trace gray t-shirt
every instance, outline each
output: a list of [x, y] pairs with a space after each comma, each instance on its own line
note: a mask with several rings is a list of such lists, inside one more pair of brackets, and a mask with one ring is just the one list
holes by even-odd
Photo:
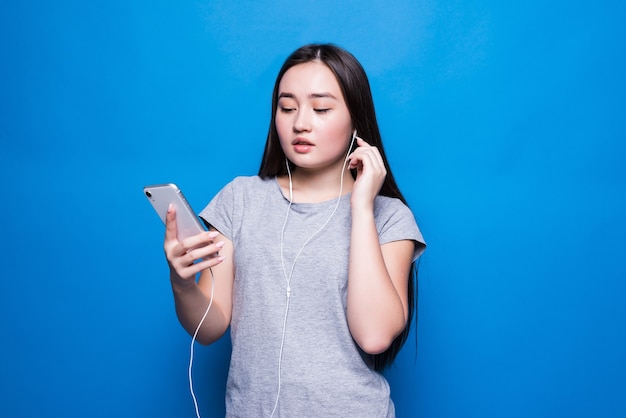
[[[237, 177], [217, 194], [200, 216], [234, 243], [235, 273], [231, 327], [232, 353], [227, 385], [226, 403], [227, 417], [270, 417], [281, 386], [275, 417], [323, 416], [328, 417], [394, 417], [394, 408], [386, 378], [368, 366], [367, 358], [352, 339], [346, 319], [346, 300], [351, 221], [349, 195], [342, 196], [336, 211], [324, 229], [312, 238], [297, 257], [303, 245], [330, 217], [337, 204], [337, 199], [319, 203], [292, 203], [286, 225], [288, 203], [275, 178], [265, 180], [255, 177]], [[415, 257], [419, 256], [424, 248], [423, 239], [410, 210], [397, 199], [378, 196], [375, 201], [375, 220], [381, 244], [404, 239], [417, 241]], [[290, 301], [287, 309], [287, 282], [297, 256], [291, 277]], [[281, 234], [285, 224], [283, 252], [281, 257]], [[279, 359], [282, 350], [279, 385]]]

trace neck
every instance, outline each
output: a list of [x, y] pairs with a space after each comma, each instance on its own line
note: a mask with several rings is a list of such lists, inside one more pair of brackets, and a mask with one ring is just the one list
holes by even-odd
[[[341, 168], [334, 167], [326, 170], [308, 170], [300, 168], [296, 168], [292, 173], [293, 202], [300, 203], [317, 203], [337, 198], [339, 195], [341, 184], [340, 172]], [[349, 170], [346, 169], [343, 173], [343, 186], [340, 194], [344, 195], [352, 191], [354, 180]], [[289, 180], [288, 176], [283, 176], [278, 179], [285, 196], [289, 197]]]

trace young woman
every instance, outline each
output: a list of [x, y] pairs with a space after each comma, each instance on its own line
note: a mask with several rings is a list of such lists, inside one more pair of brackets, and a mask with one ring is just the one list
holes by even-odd
[[230, 326], [232, 353], [227, 386], [227, 415], [241, 417], [299, 416], [394, 417], [389, 385], [380, 372], [393, 359], [404, 342], [413, 313], [413, 264], [425, 247], [421, 233], [394, 180], [384, 153], [367, 76], [353, 55], [331, 44], [307, 45], [293, 52], [280, 70], [273, 90], [272, 115], [265, 150], [258, 176], [237, 178], [220, 191], [200, 215], [212, 230], [179, 242], [176, 238], [175, 210], [168, 211], [165, 246], [178, 318], [187, 331], [194, 334], [210, 303], [212, 285], [214, 290], [211, 307], [197, 334], [197, 340], [205, 345], [219, 339]]

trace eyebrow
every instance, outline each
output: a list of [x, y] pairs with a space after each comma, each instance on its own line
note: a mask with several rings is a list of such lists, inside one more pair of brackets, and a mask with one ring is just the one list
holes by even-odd
[[[313, 93], [308, 96], [310, 98], [329, 98], [337, 100], [337, 98], [332, 94], [328, 92], [323, 92], [321, 93]], [[279, 100], [281, 98], [295, 98], [295, 95], [291, 93], [285, 92], [281, 92], [278, 96]]]

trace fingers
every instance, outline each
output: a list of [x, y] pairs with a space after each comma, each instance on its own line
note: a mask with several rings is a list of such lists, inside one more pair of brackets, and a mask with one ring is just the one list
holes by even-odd
[[164, 244], [164, 249], [167, 261], [172, 271], [182, 279], [189, 279], [194, 278], [197, 273], [203, 270], [214, 266], [222, 262], [225, 258], [218, 255], [225, 242], [214, 242], [219, 235], [218, 231], [206, 231], [179, 241], [177, 237], [176, 212], [174, 207], [170, 205], [166, 217], [166, 228]]
[[360, 147], [371, 146], [362, 138], [357, 136], [356, 138], [357, 142], [357, 145]]
[[358, 148], [349, 156], [350, 161], [349, 168], [356, 169], [356, 180], [353, 187], [351, 199], [351, 204], [353, 208], [363, 208], [369, 210], [373, 208], [373, 203], [381, 188], [387, 175], [387, 171], [380, 152], [377, 147], [372, 146], [360, 137], [357, 137]]
[[187, 246], [189, 241], [194, 241], [192, 237], [184, 241], [184, 244], [180, 246], [184, 252], [179, 257], [177, 261], [183, 266], [188, 266], [198, 261], [202, 261], [214, 258], [218, 258], [220, 249], [224, 246], [224, 241], [217, 242], [213, 242], [215, 237], [214, 233], [208, 233], [211, 241], [202, 243], [194, 244], [190, 247]]
[[[170, 263], [171, 269], [175, 271], [178, 276], [183, 279], [190, 279], [195, 278], [196, 274], [208, 268], [213, 267], [221, 263], [226, 258], [219, 255], [219, 251], [224, 245], [224, 241], [212, 243], [205, 246], [188, 250], [181, 254], [167, 259]], [[185, 248], [182, 244], [180, 247]]]
[[356, 137], [358, 148], [349, 156], [350, 163], [348, 168], [362, 170], [366, 167], [371, 167], [376, 173], [380, 173], [386, 175], [386, 171], [382, 157], [377, 147], [372, 146], [360, 137]]
[[177, 261], [179, 264], [188, 265], [199, 259], [207, 258], [218, 251], [224, 244], [220, 242], [213, 242], [219, 234], [213, 231], [211, 232], [203, 232], [182, 241], [175, 240], [173, 241], [166, 241], [165, 246], [165, 250], [169, 262]]

